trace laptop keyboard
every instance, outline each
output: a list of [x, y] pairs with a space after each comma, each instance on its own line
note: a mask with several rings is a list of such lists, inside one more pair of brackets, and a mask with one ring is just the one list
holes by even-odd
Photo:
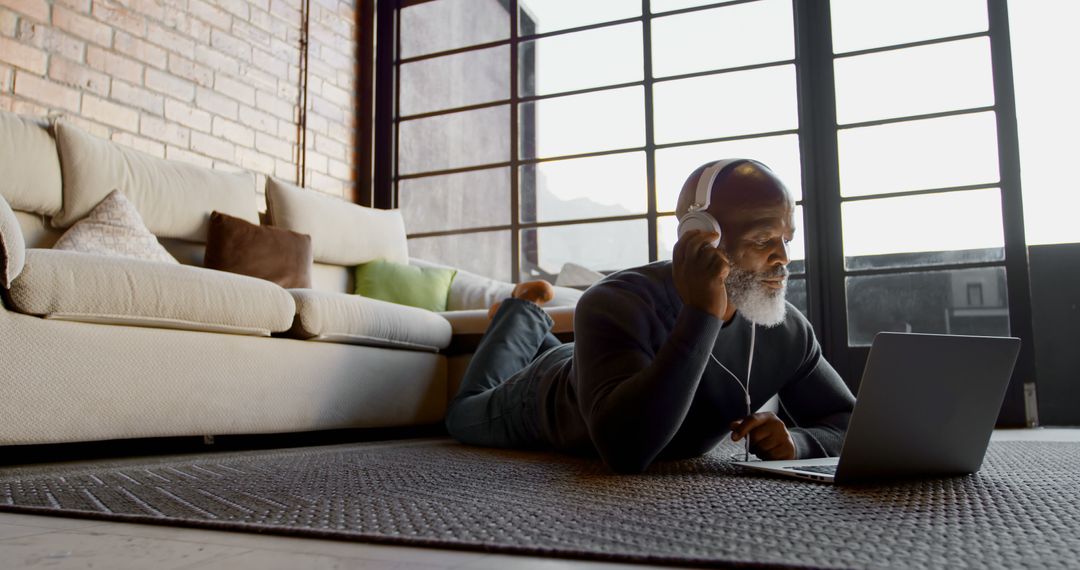
[[784, 468], [786, 469], [796, 471], [802, 471], [822, 474], [835, 475], [837, 465], [815, 465], [813, 466], [789, 466]]

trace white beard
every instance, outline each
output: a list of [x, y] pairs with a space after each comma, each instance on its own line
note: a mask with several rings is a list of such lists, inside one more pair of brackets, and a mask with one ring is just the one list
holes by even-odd
[[766, 286], [761, 279], [786, 277], [788, 273], [786, 267], [779, 267], [783, 271], [756, 272], [748, 271], [733, 265], [725, 282], [729, 302], [733, 304], [742, 316], [753, 323], [766, 327], [772, 327], [780, 324], [784, 321], [786, 313], [785, 295], [786, 291], [786, 278], [782, 288], [774, 289]]

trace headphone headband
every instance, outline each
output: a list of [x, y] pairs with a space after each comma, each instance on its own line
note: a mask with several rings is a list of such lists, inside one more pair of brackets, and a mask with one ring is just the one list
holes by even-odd
[[693, 211], [704, 210], [708, 208], [711, 202], [711, 190], [716, 179], [725, 168], [735, 163], [747, 162], [747, 159], [737, 158], [719, 160], [713, 163], [706, 168], [699, 177], [694, 200], [689, 207], [687, 211]]

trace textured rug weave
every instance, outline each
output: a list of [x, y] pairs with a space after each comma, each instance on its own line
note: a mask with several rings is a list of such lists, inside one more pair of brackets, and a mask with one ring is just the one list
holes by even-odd
[[857, 568], [878, 567], [913, 568], [1076, 568], [1080, 560], [1080, 444], [1035, 442], [993, 442], [980, 472], [970, 476], [868, 487], [846, 488], [745, 473], [728, 463], [729, 446], [697, 460], [656, 464], [645, 475], [612, 475], [599, 462], [546, 453], [508, 452], [466, 447], [443, 438], [260, 451], [217, 453], [0, 469], [0, 510], [352, 540], [599, 559], [691, 565]]

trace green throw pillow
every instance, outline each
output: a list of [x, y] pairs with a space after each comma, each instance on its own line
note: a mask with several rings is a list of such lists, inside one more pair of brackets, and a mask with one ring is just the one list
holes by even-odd
[[445, 311], [451, 283], [457, 270], [439, 268], [419, 267], [382, 260], [377, 260], [355, 267], [355, 293], [363, 296], [438, 312]]

